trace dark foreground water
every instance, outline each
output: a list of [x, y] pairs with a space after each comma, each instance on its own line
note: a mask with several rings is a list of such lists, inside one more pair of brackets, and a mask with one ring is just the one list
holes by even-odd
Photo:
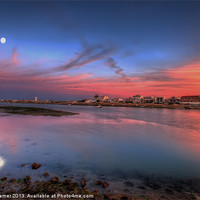
[[[187, 178], [200, 177], [200, 111], [196, 110], [174, 110], [142, 108], [108, 107], [99, 108], [87, 106], [36, 105], [32, 105], [34, 106], [64, 110], [81, 113], [79, 115], [63, 117], [47, 117], [12, 115], [0, 115], [0, 175], [5, 176], [19, 178], [29, 175], [36, 179], [41, 178], [41, 174], [45, 172], [49, 172], [51, 176], [56, 175], [61, 177], [66, 176], [82, 177], [85, 176], [92, 180], [100, 178], [104, 179], [108, 178], [118, 181], [139, 175], [149, 175]], [[32, 164], [34, 162], [42, 163], [42, 167], [37, 170], [32, 170], [31, 166], [21, 167], [21, 164], [28, 163]]]

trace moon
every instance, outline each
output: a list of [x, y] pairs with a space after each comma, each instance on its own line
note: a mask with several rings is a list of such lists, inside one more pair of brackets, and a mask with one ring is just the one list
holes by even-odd
[[2, 44], [6, 43], [6, 38], [2, 37], [0, 40], [0, 41]]

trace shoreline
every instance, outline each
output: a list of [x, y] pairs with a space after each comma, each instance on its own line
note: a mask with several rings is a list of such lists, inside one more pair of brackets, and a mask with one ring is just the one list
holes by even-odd
[[[15, 104], [13, 103], [20, 104], [37, 104], [54, 105], [69, 105], [74, 106], [72, 105], [85, 106], [94, 106], [98, 107], [100, 105], [103, 107], [127, 107], [144, 108], [151, 108], [168, 109], [172, 109], [187, 110], [189, 109], [200, 110], [200, 105], [196, 106], [194, 106], [190, 104], [158, 104], [148, 103], [144, 104], [128, 103], [106, 103], [102, 102], [96, 103], [89, 103], [79, 102], [75, 103], [67, 102], [46, 103], [42, 102], [43, 101], [39, 102], [23, 102], [19, 101], [21, 102], [2, 102], [0, 103]], [[1, 109], [1, 105], [0, 107]]]

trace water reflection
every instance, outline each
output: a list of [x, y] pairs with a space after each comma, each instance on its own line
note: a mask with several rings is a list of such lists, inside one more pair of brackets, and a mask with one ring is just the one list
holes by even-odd
[[21, 164], [26, 163], [40, 162], [42, 165], [41, 172], [47, 170], [56, 175], [60, 174], [69, 173], [72, 169], [77, 171], [88, 170], [89, 173], [95, 173], [98, 171], [103, 171], [109, 174], [117, 168], [123, 171], [130, 173], [134, 171], [144, 173], [165, 174], [173, 176], [177, 175], [184, 176], [200, 176], [200, 133], [200, 124], [199, 120], [200, 112], [196, 111], [165, 110], [157, 109], [108, 108], [98, 109], [92, 107], [70, 106], [72, 107], [52, 106], [62, 109], [81, 113], [79, 115], [59, 118], [49, 117], [19, 116], [13, 115], [0, 117], [0, 152], [6, 159], [6, 168], [2, 168], [2, 172], [20, 176], [27, 173], [34, 173], [28, 168], [20, 168]]

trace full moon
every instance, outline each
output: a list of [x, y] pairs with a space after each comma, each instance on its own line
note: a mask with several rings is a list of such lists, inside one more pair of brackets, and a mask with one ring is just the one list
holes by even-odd
[[3, 36], [0, 40], [0, 41], [2, 44], [6, 43], [6, 40]]

